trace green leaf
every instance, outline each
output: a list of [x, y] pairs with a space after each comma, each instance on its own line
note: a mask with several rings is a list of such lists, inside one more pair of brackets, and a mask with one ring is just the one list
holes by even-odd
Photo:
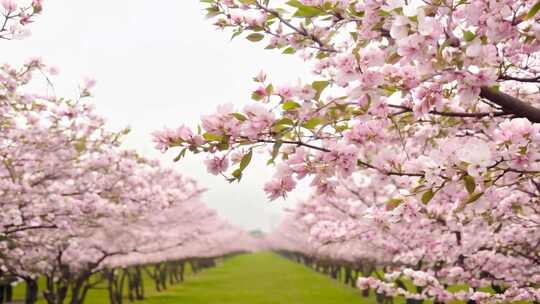
[[80, 139], [75, 145], [75, 148], [78, 153], [81, 153], [86, 150], [86, 148], [87, 142], [85, 138]]
[[238, 120], [242, 122], [247, 120], [247, 119], [243, 114], [239, 113], [232, 113], [233, 116]]
[[235, 178], [228, 181], [231, 182], [232, 182], [236, 180], [240, 181], [242, 177], [242, 171], [240, 169], [236, 169], [232, 174], [233, 178], [234, 176]]
[[392, 210], [399, 206], [402, 202], [403, 204], [403, 199], [393, 198], [395, 199], [390, 199], [386, 204], [386, 206], [388, 210]]
[[494, 86], [490, 86], [489, 88], [497, 92], [501, 91], [500, 90], [500, 85], [492, 85]]
[[272, 132], [275, 133], [284, 133], [290, 131], [290, 127], [285, 125], [276, 125], [272, 127]]
[[336, 125], [335, 128], [336, 132], [343, 132], [349, 129], [349, 126], [347, 124], [344, 124], [340, 125]]
[[247, 5], [251, 4], [255, 4], [256, 2], [256, 0], [237, 0], [241, 3]]
[[387, 57], [386, 62], [390, 64], [393, 64], [398, 62], [401, 58], [398, 53], [392, 53], [391, 55]]
[[179, 155], [174, 158], [174, 162], [176, 162], [183, 158], [185, 155], [188, 148], [184, 148], [179, 154]]
[[275, 122], [274, 123], [272, 127], [272, 131], [276, 133], [280, 133], [285, 130], [290, 128], [289, 126], [293, 125], [294, 123], [291, 119], [287, 118], [283, 118], [281, 119], [280, 119]]
[[478, 192], [480, 193], [475, 193], [470, 195], [469, 197], [465, 202], [465, 204], [469, 204], [474, 202], [478, 200], [484, 193], [485, 192]]
[[528, 13], [527, 15], [527, 19], [530, 19], [534, 17], [540, 10], [540, 0], [533, 5], [531, 9]]
[[324, 90], [329, 84], [329, 82], [327, 81], [314, 81], [312, 84], [312, 88], [316, 91], [315, 100], [319, 100], [321, 95]]
[[287, 0], [287, 5], [297, 8], [297, 9], [293, 16], [296, 17], [305, 17], [309, 18], [314, 17], [324, 12], [319, 8], [311, 6], [306, 5], [303, 3], [297, 0], [289, 0], [288, 2]]
[[328, 52], [325, 52], [321, 51], [317, 53], [316, 58], [319, 59], [323, 59], [329, 57], [329, 56]]
[[303, 7], [299, 7], [298, 10], [294, 13], [293, 17], [299, 17], [310, 18], [321, 15], [324, 12], [320, 9], [315, 7], [307, 6], [301, 6]]
[[353, 11], [352, 13], [356, 16], [362, 18], [365, 16], [365, 11]]
[[467, 175], [463, 177], [463, 180], [466, 188], [469, 194], [473, 194], [475, 190], [476, 186], [476, 182], [475, 182], [474, 178], [469, 175]]
[[282, 106], [283, 110], [287, 111], [302, 107], [301, 106], [301, 105], [294, 101], [290, 100], [284, 102]]
[[467, 42], [469, 42], [475, 39], [476, 35], [476, 34], [470, 31], [464, 31], [463, 34], [464, 40]]
[[258, 101], [262, 100], [263, 97], [256, 91], [255, 91], [251, 94], [251, 98], [256, 101]]
[[421, 199], [423, 204], [427, 204], [433, 198], [435, 193], [434, 193], [432, 189], [430, 189], [423, 194]]
[[252, 42], [256, 42], [261, 41], [264, 37], [264, 35], [259, 33], [252, 33], [246, 37], [246, 39]]
[[283, 118], [281, 119], [280, 119], [274, 122], [274, 126], [287, 125], [293, 125], [294, 123], [291, 119], [287, 118]]
[[291, 0], [286, 3], [286, 4], [293, 7], [299, 8], [304, 6], [304, 4], [297, 0]]
[[210, 7], [205, 10], [207, 11], [206, 16], [207, 18], [211, 18], [216, 16], [220, 14], [220, 12], [218, 8], [216, 7]]
[[294, 54], [296, 52], [294, 48], [290, 47], [287, 48], [281, 53], [286, 54]]
[[218, 148], [220, 151], [224, 151], [229, 149], [230, 147], [230, 136], [222, 136], [221, 139], [220, 144], [219, 142]]
[[236, 181], [234, 180], [240, 181], [243, 175], [243, 172], [247, 167], [251, 161], [253, 152], [250, 148], [249, 152], [244, 155], [241, 160], [239, 168], [235, 170], [231, 175], [235, 178], [228, 180], [231, 182]]
[[304, 127], [311, 130], [315, 128], [317, 126], [323, 123], [325, 121], [321, 118], [319, 117], [315, 117], [310, 119], [303, 124], [303, 128]]
[[241, 34], [242, 34], [243, 31], [241, 30], [238, 30], [234, 31], [231, 37], [231, 40], [233, 40], [233, 39]]
[[221, 142], [223, 140], [223, 136], [210, 133], [204, 133], [203, 136], [204, 139], [208, 141], [214, 141]]
[[283, 143], [281, 140], [277, 140], [274, 144], [272, 150], [272, 157], [268, 162], [267, 164], [272, 164], [277, 157], [279, 153], [279, 151]]
[[272, 84], [269, 84], [265, 89], [266, 94], [269, 96], [273, 94], [274, 89]]
[[251, 161], [253, 153], [253, 151], [251, 150], [243, 156], [240, 163], [240, 168], [238, 168], [242, 171], [248, 166]]

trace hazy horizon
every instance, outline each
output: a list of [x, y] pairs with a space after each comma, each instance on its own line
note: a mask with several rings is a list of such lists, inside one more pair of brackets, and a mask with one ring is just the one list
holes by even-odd
[[208, 174], [202, 162], [203, 158], [191, 156], [177, 163], [172, 163], [176, 150], [163, 155], [153, 147], [150, 134], [165, 127], [174, 127], [184, 124], [195, 127], [201, 115], [212, 112], [218, 104], [230, 102], [241, 108], [250, 102], [250, 92], [255, 88], [252, 79], [261, 69], [267, 72], [270, 79], [278, 83], [295, 82], [299, 77], [307, 74], [307, 68], [299, 58], [265, 50], [261, 44], [254, 44], [240, 37], [230, 42], [231, 32], [216, 30], [211, 20], [205, 19], [203, 7], [198, 1], [163, 1], [159, 7], [142, 0], [130, 1], [129, 5], [105, 0], [87, 2], [60, 0], [46, 2], [44, 12], [31, 27], [32, 35], [24, 40], [5, 43], [5, 62], [20, 64], [32, 57], [43, 57], [45, 64], [59, 67], [60, 75], [54, 78], [55, 90], [58, 96], [74, 97], [83, 78], [92, 77], [98, 81], [94, 91], [94, 101], [98, 112], [106, 118], [110, 129], [115, 131], [129, 125], [132, 131], [126, 138], [124, 147], [135, 149], [147, 157], [155, 158], [198, 180], [201, 185], [210, 189], [203, 197], [205, 202], [233, 223], [250, 230], [259, 229], [266, 231], [277, 225], [283, 213], [282, 208], [292, 205], [307, 194], [301, 188], [285, 201], [268, 202], [261, 187], [274, 171], [261, 160], [256, 161], [247, 171], [241, 183], [230, 184], [222, 178]]

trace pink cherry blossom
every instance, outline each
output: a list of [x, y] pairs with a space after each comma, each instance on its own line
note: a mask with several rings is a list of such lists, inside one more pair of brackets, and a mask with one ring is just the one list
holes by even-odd
[[15, 11], [18, 7], [17, 3], [13, 0], [2, 0], [2, 3], [1, 3], [7, 14], [9, 14]]
[[229, 165], [228, 159], [225, 157], [213, 157], [215, 158], [208, 159], [204, 161], [205, 164], [207, 168], [208, 172], [214, 175], [218, 175], [228, 169]]
[[[473, 1], [458, 4], [417, 1], [300, 1], [314, 13], [303, 17], [298, 3], [277, 4], [258, 1], [234, 5], [215, 0], [207, 4], [217, 10], [216, 25], [239, 33], [263, 35], [263, 47], [299, 57], [313, 73], [312, 77], [303, 77], [296, 86], [272, 82], [266, 75], [255, 79], [264, 102], [251, 106], [238, 104], [238, 113], [233, 107], [203, 117], [202, 124], [208, 140], [200, 144], [180, 143], [177, 148], [207, 154], [210, 159], [234, 154], [237, 166], [222, 174], [230, 181], [239, 179], [239, 155], [262, 156], [275, 171], [263, 188], [271, 200], [287, 196], [302, 179], [311, 187], [311, 196], [299, 204], [268, 239], [268, 246], [318, 269], [332, 265], [341, 269], [366, 269], [365, 278], [357, 280], [359, 287], [375, 289], [379, 295], [437, 302], [468, 301], [495, 303], [540, 299], [537, 279], [540, 271], [535, 251], [540, 239], [537, 228], [540, 217], [536, 203], [540, 191], [539, 82], [540, 37], [538, 33], [538, 14], [534, 14], [535, 1]], [[261, 13], [272, 15], [281, 22], [266, 19], [259, 24], [247, 17]], [[469, 287], [458, 292], [446, 287], [455, 284]], [[402, 280], [408, 280], [414, 287], [408, 287]], [[349, 274], [347, 283], [354, 281]]]

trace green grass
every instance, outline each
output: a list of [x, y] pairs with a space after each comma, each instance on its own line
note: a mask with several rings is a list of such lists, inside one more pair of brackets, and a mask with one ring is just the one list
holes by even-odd
[[302, 304], [359, 303], [363, 302], [357, 290], [345, 287], [341, 284], [302, 266], [270, 253], [258, 253], [234, 257], [224, 262], [224, 264], [194, 276], [190, 276], [184, 284], [176, 286], [165, 292], [153, 296], [143, 303], [159, 304], [164, 303], [215, 304]]
[[[255, 253], [257, 254], [242, 255], [228, 259], [218, 266], [195, 275], [188, 275], [184, 283], [169, 287], [166, 291], [158, 293], [154, 291], [153, 281], [145, 279], [146, 300], [135, 303], [148, 304], [173, 304], [177, 303], [188, 304], [317, 304], [364, 303], [375, 303], [373, 298], [365, 299], [361, 297], [358, 290], [343, 286], [343, 284], [333, 280], [301, 265], [282, 258], [272, 253]], [[108, 304], [108, 297], [105, 289], [91, 290], [85, 303], [90, 304]]]

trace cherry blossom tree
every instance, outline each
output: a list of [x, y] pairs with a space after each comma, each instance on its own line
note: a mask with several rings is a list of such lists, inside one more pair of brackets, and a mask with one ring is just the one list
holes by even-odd
[[1, 21], [2, 25], [0, 29], [0, 38], [5, 40], [18, 39], [22, 39], [28, 37], [31, 33], [27, 26], [34, 21], [34, 18], [42, 12], [43, 8], [42, 0], [23, 1], [7, 0], [1, 1], [2, 16]]
[[[309, 241], [311, 255], [319, 259], [327, 259], [344, 268], [343, 261], [351, 261], [355, 266], [377, 265], [388, 272], [384, 277], [374, 266], [358, 280], [358, 286], [364, 289], [372, 287], [379, 295], [402, 296], [413, 302], [425, 299], [436, 299], [444, 302], [452, 300], [511, 301], [534, 298], [536, 290], [524, 286], [534, 286], [538, 271], [530, 241], [536, 231], [522, 216], [521, 211], [506, 210], [497, 212], [503, 217], [497, 218], [497, 225], [491, 225], [483, 219], [478, 219], [479, 206], [461, 211], [468, 221], [457, 221], [454, 217], [454, 210], [444, 210], [438, 201], [424, 210], [387, 198], [394, 191], [391, 186], [385, 189], [375, 187], [379, 182], [362, 176], [362, 178], [339, 185], [334, 195], [317, 197], [300, 204], [294, 212], [294, 224], [303, 230], [290, 230], [294, 237]], [[293, 251], [285, 244], [283, 234], [278, 234], [278, 242], [274, 249]], [[448, 291], [448, 286], [462, 286], [467, 283], [468, 288]], [[412, 281], [416, 287], [411, 289], [404, 279]], [[506, 198], [501, 196], [498, 202], [504, 203]], [[514, 235], [527, 235], [527, 240]], [[479, 213], [485, 215], [484, 209]]]
[[[260, 0], [209, 0], [204, 2], [217, 27], [231, 30], [234, 37], [244, 35], [252, 42], [263, 42], [267, 48], [298, 55], [312, 67], [314, 77], [294, 84], [275, 84], [262, 72], [254, 78], [253, 103], [237, 108], [233, 105], [219, 106], [215, 113], [203, 116], [197, 132], [184, 126], [155, 133], [155, 141], [160, 150], [179, 149], [178, 160], [188, 152], [208, 154], [206, 165], [211, 174], [223, 174], [231, 181], [240, 181], [256, 150], [267, 152], [269, 164], [275, 166], [275, 174], [263, 188], [272, 201], [294, 190], [298, 181], [309, 177], [318, 204], [327, 205], [334, 199], [340, 204], [351, 200], [368, 204], [365, 210], [328, 221], [323, 216], [310, 231], [330, 242], [348, 239], [362, 240], [365, 226], [375, 221], [382, 227], [371, 233], [377, 237], [368, 241], [389, 254], [401, 267], [398, 273], [417, 281], [418, 290], [406, 291], [391, 281], [360, 281], [384, 292], [416, 299], [493, 301], [538, 300], [536, 249], [539, 243], [536, 200], [540, 193], [538, 148], [540, 123], [539, 96], [540, 4], [536, 1], [361, 1], [291, 0], [283, 4]], [[359, 191], [360, 196], [344, 200], [337, 192], [340, 184], [358, 174], [373, 181], [370, 189]], [[454, 293], [447, 291], [446, 286], [459, 282], [467, 284], [471, 290]], [[376, 198], [363, 196], [371, 191], [377, 192]], [[488, 285], [495, 292], [480, 291]]]
[[[100, 274], [106, 269], [114, 271], [109, 261], [113, 257], [135, 253], [147, 255], [154, 254], [154, 263], [166, 262], [176, 255], [177, 259], [213, 258], [236, 252], [248, 251], [243, 232], [223, 222], [214, 211], [209, 209], [202, 203], [194, 201], [204, 190], [193, 180], [162, 166], [159, 162], [146, 159], [135, 152], [120, 149], [121, 138], [128, 130], [115, 133], [107, 130], [104, 119], [96, 115], [90, 101], [92, 83], [85, 83], [81, 88], [81, 95], [75, 100], [32, 94], [33, 81], [39, 81], [35, 75], [44, 75], [46, 81], [50, 77], [48, 68], [38, 59], [34, 59], [18, 70], [6, 65], [1, 68], [3, 81], [0, 87], [4, 92], [2, 139], [0, 150], [2, 165], [0, 169], [3, 213], [1, 217], [0, 264], [3, 276], [23, 279], [27, 287], [26, 303], [34, 303], [38, 297], [37, 281], [40, 276], [47, 280], [43, 294], [48, 303], [65, 303], [69, 295], [69, 304], [83, 303], [89, 289], [101, 282]], [[111, 303], [121, 302], [122, 294], [115, 298], [111, 296]], [[146, 263], [136, 264], [146, 267]]]
[[[177, 275], [177, 261], [200, 258], [209, 260], [229, 254], [247, 251], [254, 247], [248, 234], [225, 222], [212, 210], [198, 200], [203, 190], [196, 182], [161, 164], [121, 147], [121, 139], [129, 130], [113, 132], [107, 129], [105, 120], [96, 113], [92, 104], [92, 89], [96, 82], [90, 79], [83, 81], [76, 99], [55, 96], [52, 79], [58, 70], [46, 66], [39, 58], [30, 60], [20, 68], [5, 64], [0, 67], [0, 188], [2, 192], [0, 223], [0, 280], [5, 281], [24, 280], [27, 290], [25, 303], [36, 303], [39, 293], [37, 281], [42, 277], [46, 282], [42, 295], [48, 303], [83, 303], [89, 289], [108, 279], [111, 303], [122, 303], [123, 292], [113, 288], [115, 273], [120, 271], [127, 265], [146, 269], [151, 264], [164, 264], [175, 267], [172, 275]], [[29, 33], [28, 26], [43, 9], [41, 1], [35, 0], [27, 4], [10, 0], [1, 1], [3, 20], [0, 37], [7, 40], [25, 38]], [[142, 287], [142, 277], [138, 271], [138, 286]], [[47, 84], [46, 92], [39, 91], [41, 84]], [[132, 256], [137, 258], [126, 265]]]

